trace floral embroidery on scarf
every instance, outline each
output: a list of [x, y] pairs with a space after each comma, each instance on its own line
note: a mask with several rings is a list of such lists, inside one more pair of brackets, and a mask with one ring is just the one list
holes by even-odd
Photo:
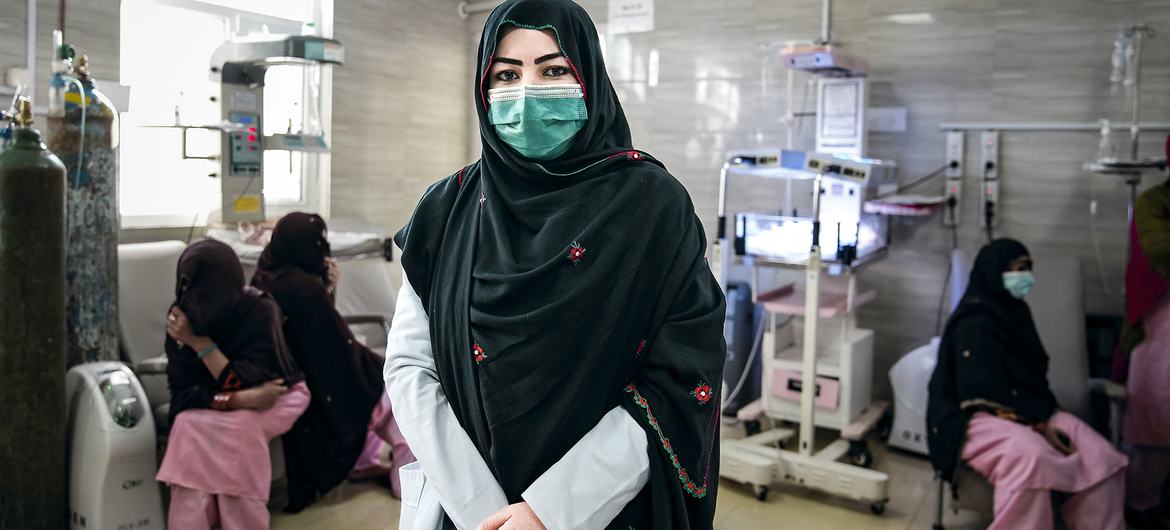
[[475, 360], [477, 364], [481, 364], [487, 357], [484, 348], [477, 343], [473, 343], [472, 350]]
[[705, 405], [711, 400], [711, 389], [709, 385], [699, 382], [701, 383], [692, 390], [691, 395], [698, 401], [700, 405]]
[[[704, 476], [704, 483], [701, 487], [693, 481], [686, 470], [681, 464], [677, 456], [674, 452], [670, 441], [660, 427], [657, 419], [651, 411], [648, 402], [638, 391], [634, 385], [630, 384], [626, 387], [625, 392], [630, 394], [635, 404], [645, 410], [647, 420], [656, 433], [673, 466], [676, 470], [680, 481], [685, 490], [695, 498], [703, 498], [707, 491], [706, 476]], [[708, 472], [710, 463], [708, 459]], [[715, 419], [718, 420], [718, 414]]]
[[635, 353], [639, 355], [645, 351], [647, 342], [646, 339], [642, 339], [639, 343], [638, 345]]
[[581, 244], [574, 240], [569, 249], [568, 255], [568, 259], [576, 266], [582, 258], [586, 250]]

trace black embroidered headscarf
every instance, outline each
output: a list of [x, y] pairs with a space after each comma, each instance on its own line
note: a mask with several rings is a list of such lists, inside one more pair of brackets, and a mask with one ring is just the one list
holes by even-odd
[[976, 259], [965, 295], [948, 322], [941, 341], [937, 365], [930, 381], [927, 418], [928, 442], [932, 464], [948, 481], [953, 477], [970, 418], [980, 407], [963, 407], [963, 403], [976, 400], [1009, 409], [1031, 423], [1046, 421], [1057, 408], [1056, 400], [1049, 387], [1047, 379], [1048, 357], [1039, 337], [1031, 312], [1026, 302], [1012, 296], [1004, 286], [1003, 273], [1008, 271], [1010, 262], [1030, 254], [1025, 246], [1015, 240], [999, 239], [982, 248]]
[[168, 383], [171, 391], [170, 418], [189, 408], [209, 408], [215, 393], [252, 387], [276, 379], [283, 379], [288, 386], [303, 378], [289, 354], [281, 329], [282, 315], [274, 300], [263, 292], [245, 285], [243, 269], [235, 252], [223, 242], [205, 239], [190, 244], [180, 257], [177, 268], [174, 304], [186, 314], [196, 336], [208, 336], [230, 361], [217, 380], [189, 346], [181, 346], [167, 335], [164, 346], [168, 357]]
[[286, 317], [283, 328], [291, 354], [304, 371], [312, 398], [307, 409], [288, 434], [283, 437], [289, 478], [289, 511], [298, 511], [346, 479], [363, 449], [371, 413], [383, 394], [382, 359], [358, 341], [335, 307], [324, 282], [325, 258], [329, 253], [325, 221], [317, 215], [297, 212], [286, 215], [277, 224], [257, 266], [251, 285], [273, 295]]
[[[432, 186], [422, 198], [409, 224], [395, 236], [407, 276], [422, 300], [430, 320], [432, 344], [442, 387], [456, 414], [512, 502], [615, 406], [622, 406], [644, 427], [649, 441], [650, 480], [646, 489], [611, 523], [616, 528], [708, 528], [712, 525], [717, 481], [719, 393], [726, 345], [722, 336], [724, 298], [704, 259], [705, 237], [686, 190], [653, 158], [632, 148], [628, 127], [602, 60], [596, 29], [583, 8], [567, 0], [511, 0], [494, 9], [484, 28], [474, 92], [483, 146], [482, 159]], [[555, 36], [583, 89], [589, 119], [566, 154], [542, 164], [522, 157], [498, 137], [487, 119], [487, 75], [501, 30], [511, 27], [547, 30]]]

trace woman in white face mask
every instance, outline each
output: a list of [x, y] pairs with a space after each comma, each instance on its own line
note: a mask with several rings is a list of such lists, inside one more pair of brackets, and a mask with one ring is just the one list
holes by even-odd
[[1028, 306], [1023, 300], [1033, 285], [1032, 261], [1026, 248], [1017, 241], [1000, 239], [983, 248], [978, 254], [964, 298], [948, 322], [940, 347], [938, 364], [931, 379], [927, 425], [932, 466], [951, 482], [960, 459], [990, 480], [996, 488], [994, 529], [1054, 528], [1050, 491], [1071, 493], [1061, 512], [1068, 528], [1123, 529], [1124, 470], [1127, 460], [1089, 426], [1060, 408], [1047, 382], [1048, 357], [1042, 345]]

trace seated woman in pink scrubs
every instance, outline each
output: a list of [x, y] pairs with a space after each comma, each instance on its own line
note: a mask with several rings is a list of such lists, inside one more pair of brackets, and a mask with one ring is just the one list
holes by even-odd
[[1047, 381], [1048, 357], [1042, 345], [1029, 308], [1023, 299], [1033, 284], [1032, 263], [1028, 250], [1017, 241], [1000, 239], [983, 248], [976, 259], [966, 294], [948, 323], [942, 339], [938, 362], [931, 380], [927, 422], [930, 455], [933, 466], [946, 480], [952, 480], [960, 459], [994, 484], [995, 517], [991, 529], [1053, 529], [1052, 491], [1071, 493], [1061, 510], [1068, 529], [1124, 530], [1123, 512], [1126, 459], [1088, 425], [1060, 409]]
[[190, 245], [179, 259], [174, 303], [168, 317], [165, 349], [168, 356], [171, 428], [158, 480], [171, 486], [168, 526], [171, 530], [207, 530], [219, 524], [224, 530], [268, 528], [269, 514], [267, 507], [271, 478], [269, 440], [288, 431], [309, 404], [310, 394], [285, 345], [281, 329], [282, 315], [275, 301], [269, 295], [245, 285], [242, 267], [233, 249], [218, 241], [202, 240]]

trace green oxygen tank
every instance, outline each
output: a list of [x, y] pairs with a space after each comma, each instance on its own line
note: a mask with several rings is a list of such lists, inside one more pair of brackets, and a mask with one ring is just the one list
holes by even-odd
[[0, 486], [0, 529], [65, 528], [67, 521], [65, 457], [66, 290], [65, 269], [65, 165], [43, 144], [40, 133], [32, 127], [31, 101], [20, 99], [12, 145], [0, 154], [0, 469], [4, 470]]
[[46, 142], [67, 166], [67, 331], [67, 362], [69, 367], [85, 362], [119, 360], [117, 301], [118, 293], [117, 242], [120, 225], [117, 186], [117, 161], [118, 127], [117, 113], [109, 99], [98, 90], [88, 71], [88, 59], [83, 55], [73, 64], [71, 47], [64, 44], [59, 52], [58, 65], [50, 82], [49, 116]]

